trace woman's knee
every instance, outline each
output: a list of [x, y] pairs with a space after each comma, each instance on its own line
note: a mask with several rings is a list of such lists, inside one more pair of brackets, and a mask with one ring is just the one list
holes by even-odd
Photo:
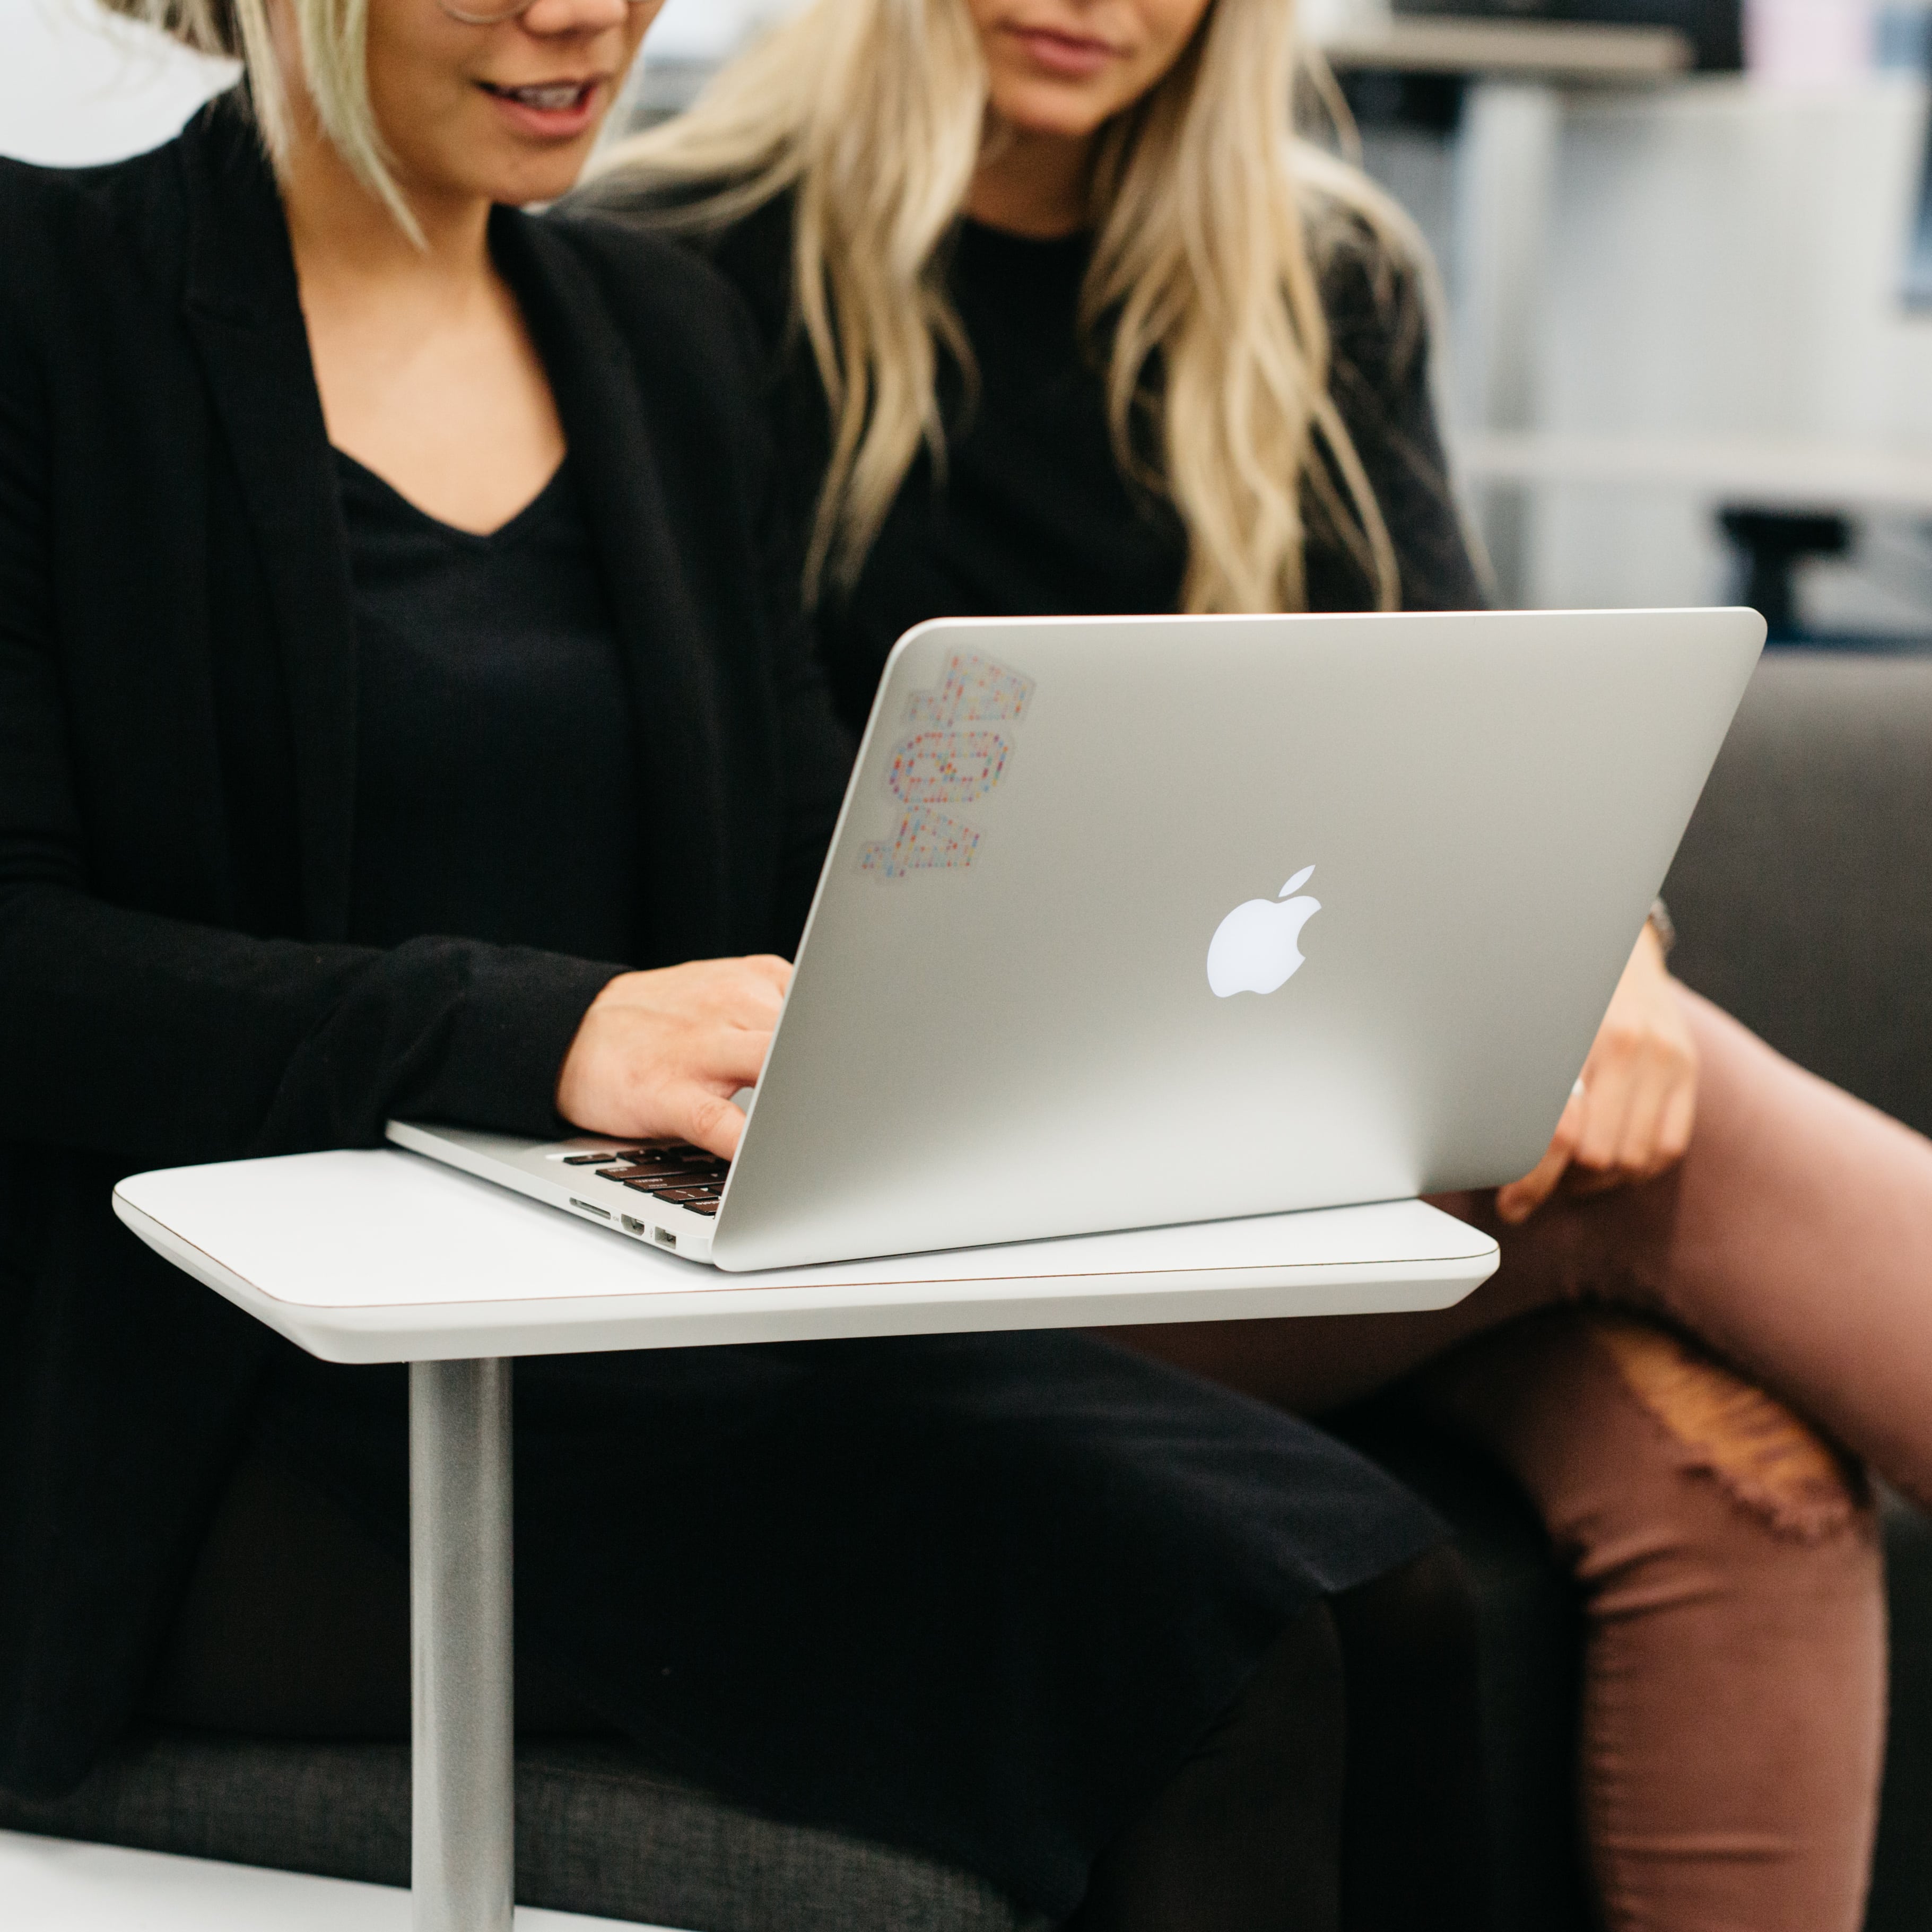
[[1420, 1386], [1428, 1406], [1490, 1450], [1531, 1495], [1559, 1545], [1605, 1542], [1661, 1515], [1682, 1522], [1688, 1532], [1710, 1498], [1722, 1496], [1764, 1532], [1804, 1544], [1870, 1522], [1870, 1490], [1861, 1468], [1805, 1418], [1672, 1329], [1616, 1310], [1565, 1309], [1538, 1315], [1467, 1344], [1425, 1372]]
[[1476, 1640], [1475, 1605], [1466, 1567], [1454, 1544], [1444, 1544], [1404, 1566], [1335, 1598], [1330, 1606], [1344, 1653], [1370, 1654], [1402, 1670], [1472, 1666]]
[[[1814, 1545], [1869, 1522], [1873, 1504], [1869, 1484], [1860, 1466], [1816, 1426], [1783, 1402], [1676, 1333], [1625, 1316], [1603, 1311], [1583, 1318], [1588, 1340], [1612, 1363], [1621, 1390], [1642, 1409], [1663, 1434], [1666, 1465], [1672, 1471], [1708, 1478], [1762, 1526], [1782, 1537]], [[1663, 1487], [1660, 1496], [1673, 1498], [1682, 1492], [1674, 1484]]]
[[1282, 1632], [1233, 1702], [1168, 1782], [1102, 1852], [1070, 1932], [1332, 1932], [1340, 1922], [1339, 1849], [1345, 1742], [1345, 1704], [1340, 1647], [1327, 1606], [1318, 1604]]

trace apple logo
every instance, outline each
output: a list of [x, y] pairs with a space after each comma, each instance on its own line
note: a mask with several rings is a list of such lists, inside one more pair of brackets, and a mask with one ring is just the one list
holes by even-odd
[[1206, 974], [1214, 995], [1224, 998], [1245, 991], [1266, 995], [1280, 988], [1304, 962], [1298, 941], [1304, 925], [1321, 907], [1312, 896], [1288, 897], [1309, 880], [1315, 868], [1310, 865], [1288, 880], [1276, 902], [1258, 898], [1246, 901], [1228, 914], [1216, 928], [1208, 950]]

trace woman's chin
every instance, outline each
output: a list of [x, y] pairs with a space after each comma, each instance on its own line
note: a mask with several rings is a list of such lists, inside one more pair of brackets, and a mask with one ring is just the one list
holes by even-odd
[[588, 138], [564, 154], [553, 153], [536, 159], [505, 179], [502, 191], [492, 199], [514, 206], [545, 203], [560, 199], [576, 185], [588, 157], [592, 141]]
[[997, 122], [1018, 134], [1040, 139], [1084, 141], [1091, 137], [1108, 118], [1112, 110], [1109, 104], [1096, 102], [1086, 90], [1034, 82], [1006, 89], [995, 88], [990, 103]]
[[500, 138], [488, 143], [480, 166], [464, 171], [465, 182], [470, 191], [493, 202], [518, 206], [545, 203], [559, 199], [575, 186], [595, 140], [595, 129], [568, 143], [504, 142]]

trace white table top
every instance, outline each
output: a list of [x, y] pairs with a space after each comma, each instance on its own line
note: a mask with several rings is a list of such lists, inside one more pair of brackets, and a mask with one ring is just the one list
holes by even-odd
[[332, 1152], [155, 1172], [124, 1179], [113, 1196], [119, 1218], [159, 1253], [321, 1359], [366, 1363], [886, 1335], [1426, 1310], [1452, 1306], [1493, 1273], [1498, 1253], [1488, 1236], [1415, 1201], [729, 1276], [654, 1250], [412, 1154], [388, 1150]]

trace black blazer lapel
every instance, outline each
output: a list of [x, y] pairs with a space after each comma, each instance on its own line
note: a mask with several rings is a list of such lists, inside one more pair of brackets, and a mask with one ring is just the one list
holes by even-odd
[[302, 905], [310, 937], [332, 941], [344, 937], [350, 911], [355, 785], [356, 640], [346, 535], [278, 190], [237, 97], [229, 96], [207, 109], [186, 130], [182, 148], [189, 222], [185, 314], [241, 482], [274, 608], [291, 706], [299, 827]]
[[678, 854], [678, 890], [651, 910], [654, 953], [664, 960], [708, 956], [727, 944], [727, 868], [734, 856], [727, 830], [734, 818], [724, 778], [733, 762], [721, 731], [717, 655], [708, 649], [712, 619], [694, 594], [670, 535], [672, 525], [628, 346], [614, 323], [592, 272], [572, 250], [532, 218], [500, 208], [490, 235], [495, 258], [516, 296], [551, 385], [602, 568], [626, 664], [654, 841]]

